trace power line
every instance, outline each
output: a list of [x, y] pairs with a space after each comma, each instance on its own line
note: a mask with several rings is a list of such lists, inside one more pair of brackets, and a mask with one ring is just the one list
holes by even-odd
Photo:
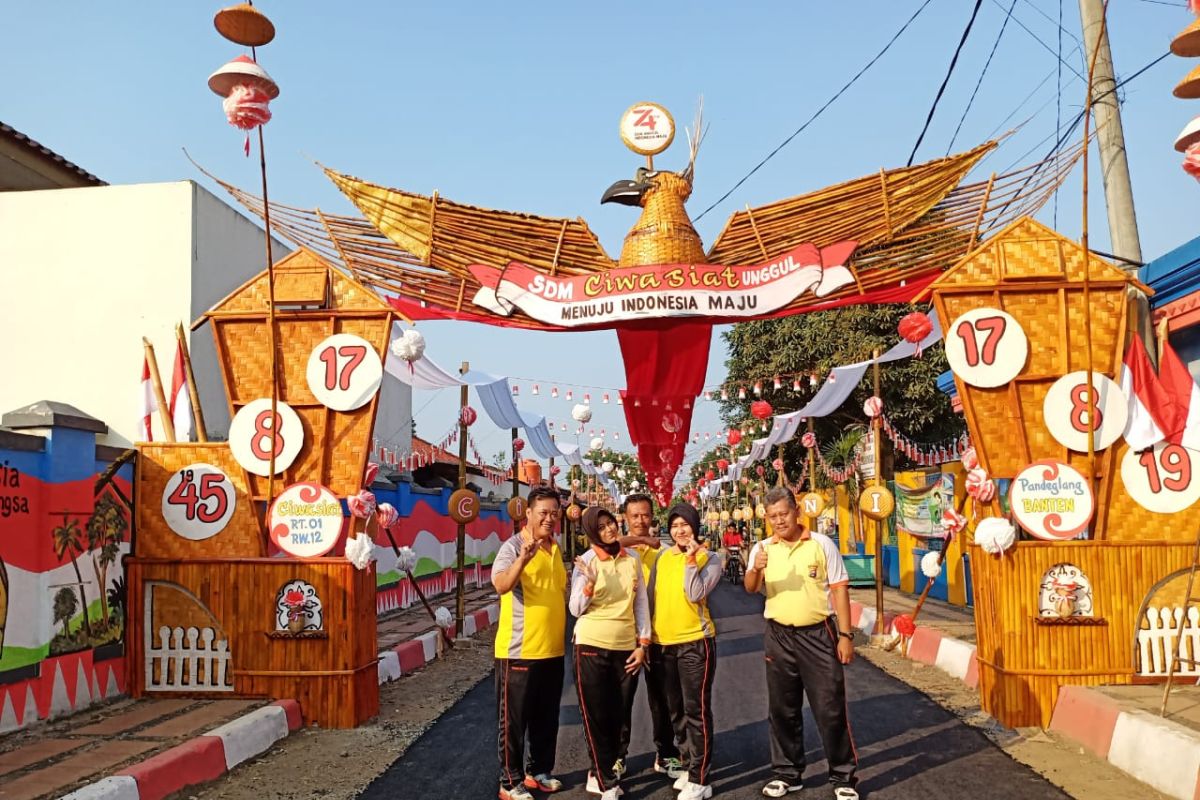
[[[1061, 116], [1062, 84], [1062, 77], [1061, 73], [1062, 61], [1063, 6], [1064, 0], [1059, 0], [1058, 7], [1058, 42], [1057, 83], [1056, 126], [1056, 131], [1061, 130], [1062, 123]], [[1058, 200], [1058, 192], [1055, 190], [1053, 201], [1053, 227], [1057, 230]]]
[[739, 180], [724, 194], [692, 220], [696, 223], [717, 206], [727, 199], [763, 166], [811, 124], [881, 58], [933, 0], [926, 0], [922, 4], [878, 53], [804, 123], [751, 169], [748, 173]]
[[965, 120], [971, 108], [1005, 31], [1017, 0], [1012, 0], [995, 41], [981, 72], [967, 105], [959, 121], [946, 152], [947, 157], [952, 150], [955, 142]]
[[924, 124], [907, 162], [907, 166], [911, 166], [915, 158], [918, 149], [930, 125], [939, 102], [946, 88], [964, 46], [975, 21], [979, 10], [982, 4], [982, 0], [976, 0], [972, 13], [955, 50], [947, 72], [936, 94]]
[[[1013, 15], [1013, 21], [1040, 44], [1046, 50], [1053, 55], [1058, 56], [1054, 49], [1044, 41], [1027, 26], [1021, 20], [1018, 16]], [[1060, 63], [1068, 69], [1078, 78], [1086, 82], [1086, 78], [1078, 71], [1073, 68], [1070, 64], [1059, 58]], [[992, 0], [995, 4], [1002, 8], [998, 0]], [[1077, 51], [1080, 48], [1076, 47]]]
[[1064, 27], [1062, 21], [1061, 8], [1059, 17], [1057, 21], [1041, 9], [1030, 0], [1024, 0], [1024, 2], [1046, 20], [1057, 25], [1060, 38], [1064, 33], [1072, 38], [1081, 46], [1083, 42], [1072, 32]]

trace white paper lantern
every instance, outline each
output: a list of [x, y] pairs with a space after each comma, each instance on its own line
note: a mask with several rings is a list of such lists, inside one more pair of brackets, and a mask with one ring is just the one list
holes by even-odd
[[627, 476], [627, 471], [623, 468], [619, 468], [617, 471], [617, 477], [620, 479], [625, 479]]
[[604, 444], [603, 438], [599, 437], [594, 437], [590, 442], [590, 448], [594, 450], [600, 449]]
[[601, 470], [606, 474], [610, 474], [614, 469], [614, 463], [607, 461], [602, 463]]
[[639, 482], [635, 480], [630, 483], [631, 489], [636, 490], [640, 488], [640, 484]]
[[414, 328], [410, 328], [403, 331], [400, 337], [393, 341], [391, 345], [391, 352], [403, 360], [412, 363], [422, 358], [425, 348], [425, 340], [422, 334]]
[[935, 578], [939, 576], [942, 568], [939, 562], [939, 553], [935, 552], [927, 552], [922, 558], [920, 564], [923, 575], [927, 578]]
[[580, 404], [576, 404], [572, 410], [572, 418], [578, 423], [585, 424], [591, 420], [592, 416], [592, 410], [588, 405]]
[[346, 542], [344, 553], [346, 558], [359, 570], [367, 568], [373, 559], [374, 544], [370, 537], [361, 532]]
[[988, 517], [979, 522], [974, 533], [974, 540], [985, 552], [995, 555], [999, 555], [1013, 546], [1016, 541], [1016, 532], [1012, 524], [1002, 517]]

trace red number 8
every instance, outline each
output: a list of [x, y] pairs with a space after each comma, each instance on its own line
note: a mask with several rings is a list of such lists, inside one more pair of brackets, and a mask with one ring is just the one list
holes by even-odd
[[[265, 461], [270, 461], [272, 454], [263, 443], [263, 439], [270, 439], [274, 444], [274, 455], [277, 459], [282, 453], [284, 448], [284, 440], [278, 429], [281, 423], [281, 418], [277, 413], [273, 415], [270, 410], [264, 410], [257, 415], [254, 422], [254, 429], [250, 443], [251, 451], [256, 458]], [[271, 424], [267, 426], [269, 420]]]
[[[1071, 394], [1072, 407], [1071, 424], [1076, 431], [1083, 433], [1088, 432], [1087, 416], [1088, 412], [1089, 388], [1088, 384], [1079, 384], [1072, 389]], [[1098, 430], [1103, 425], [1103, 416], [1100, 409], [1095, 407], [1095, 422], [1092, 430]]]

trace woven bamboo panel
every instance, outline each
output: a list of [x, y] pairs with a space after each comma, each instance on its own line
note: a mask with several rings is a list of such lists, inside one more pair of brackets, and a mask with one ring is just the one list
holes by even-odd
[[[1200, 502], [1184, 510], [1171, 514], [1155, 513], [1138, 504], [1127, 491], [1119, 468], [1129, 446], [1122, 440], [1112, 448], [1116, 451], [1114, 479], [1105, 486], [1105, 495], [1100, 501], [1108, 510], [1107, 538], [1114, 541], [1132, 541], [1148, 539], [1158, 539], [1194, 543], [1200, 528]], [[1200, 469], [1200, 464], [1193, 462], [1193, 470]], [[1193, 472], [1193, 481], [1200, 478]]]
[[[157, 581], [172, 584], [194, 595], [201, 605], [216, 619], [228, 637], [235, 697], [293, 697], [300, 702], [305, 723], [344, 729], [361, 724], [379, 712], [376, 659], [375, 570], [357, 570], [346, 559], [318, 559], [302, 562], [279, 559], [212, 559], [183, 562], [155, 562], [133, 557], [127, 562], [130, 632], [127, 642], [131, 695], [145, 695], [146, 679], [144, 672], [145, 632], [143, 624], [148, 583]], [[280, 588], [296, 578], [311, 583], [321, 601], [325, 638], [274, 638], [268, 635], [276, 630], [275, 603]]]
[[[262, 541], [256, 515], [251, 505], [245, 473], [235, 460], [226, 443], [149, 443], [140, 445], [135, 479], [136, 513], [136, 537], [133, 553], [137, 557], [174, 559], [219, 556], [252, 557], [262, 555]], [[197, 462], [210, 464], [223, 470], [235, 488], [236, 505], [232, 517], [226, 527], [217, 535], [200, 541], [189, 540], [175, 533], [162, 517], [161, 508], [162, 497], [168, 481], [177, 471]]]
[[[309, 356], [321, 341], [336, 333], [353, 333], [373, 344], [381, 359], [385, 359], [394, 315], [388, 305], [368, 289], [341, 274], [308, 250], [300, 250], [275, 265], [277, 280], [290, 274], [302, 283], [313, 284], [315, 271], [323, 269], [330, 286], [329, 308], [279, 309], [276, 314], [276, 340], [280, 399], [290, 405], [301, 418], [306, 439], [297, 458], [275, 483], [275, 488], [302, 481], [320, 482], [342, 497], [360, 489], [379, 396], [353, 412], [336, 412], [318, 403], [308, 386], [306, 373]], [[213, 326], [231, 415], [251, 401], [271, 396], [270, 352], [265, 275], [259, 275], [207, 314]], [[247, 474], [246, 479], [255, 500], [266, 500], [268, 480]]]
[[[1020, 542], [1003, 557], [990, 556], [971, 546], [971, 561], [975, 603], [982, 708], [1008, 727], [1048, 725], [1060, 685], [1130, 684], [1135, 675], [1134, 644], [1142, 604], [1155, 585], [1165, 576], [1190, 564], [1194, 544], [1163, 542]], [[1048, 568], [1064, 562], [1082, 569], [1092, 588], [1093, 615], [1105, 622], [1091, 627], [1037, 624], [1041, 581]]]

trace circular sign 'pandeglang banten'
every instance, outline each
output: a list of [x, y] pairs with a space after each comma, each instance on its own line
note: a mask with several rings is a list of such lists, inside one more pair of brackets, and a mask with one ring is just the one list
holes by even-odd
[[337, 496], [331, 490], [317, 483], [303, 482], [289, 486], [273, 501], [268, 514], [271, 538], [280, 549], [290, 555], [302, 558], [313, 558], [323, 556], [335, 546], [340, 536], [343, 520], [342, 508]]
[[1024, 469], [1013, 479], [1010, 490], [1010, 506], [1014, 517], [1021, 527], [1037, 538], [1054, 541], [1073, 539], [1087, 529], [1095, 510], [1094, 497], [1087, 479], [1070, 465], [1054, 460], [1036, 461]]
[[620, 132], [623, 142], [636, 153], [646, 156], [651, 156], [665, 151], [672, 143], [675, 133], [675, 124], [672, 116], [664, 107], [655, 103], [639, 103], [630, 107], [622, 116], [620, 124]]

